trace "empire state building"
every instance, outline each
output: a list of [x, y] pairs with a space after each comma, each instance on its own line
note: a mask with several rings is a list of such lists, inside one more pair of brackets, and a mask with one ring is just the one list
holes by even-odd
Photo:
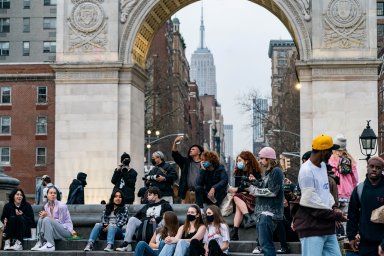
[[202, 10], [200, 30], [200, 46], [194, 52], [191, 57], [190, 74], [191, 81], [195, 80], [199, 88], [199, 95], [214, 95], [217, 100], [216, 69], [214, 63], [214, 59], [212, 54], [208, 48], [204, 44], [204, 40], [205, 32], [203, 16], [203, 7]]

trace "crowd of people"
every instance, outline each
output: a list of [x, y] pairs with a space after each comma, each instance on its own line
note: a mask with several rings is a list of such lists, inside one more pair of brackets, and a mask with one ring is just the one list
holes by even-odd
[[[300, 241], [302, 255], [342, 255], [338, 240], [347, 239], [350, 246], [349, 255], [384, 255], [384, 159], [375, 156], [368, 159], [366, 179], [359, 183], [356, 162], [347, 150], [347, 139], [340, 134], [333, 138], [327, 135], [321, 135], [313, 139], [311, 151], [306, 152], [303, 156], [296, 184], [287, 178], [279, 163], [275, 150], [270, 147], [264, 147], [255, 155], [249, 151], [242, 151], [237, 157], [233, 172], [234, 184], [230, 184], [228, 174], [217, 153], [205, 150], [200, 145], [193, 145], [189, 148], [188, 155], [184, 156], [177, 150], [183, 136], [176, 137], [172, 145], [172, 157], [180, 169], [180, 178], [174, 167], [167, 163], [163, 152], [157, 151], [152, 154], [153, 169], [143, 178], [145, 186], [139, 190], [144, 204], [135, 216], [128, 218], [128, 206], [134, 202], [137, 173], [130, 165], [130, 155], [124, 152], [112, 176], [113, 191], [101, 215], [101, 222], [94, 224], [84, 251], [93, 251], [96, 239], [108, 240], [105, 251], [113, 251], [115, 239], [124, 239], [116, 251], [134, 252], [135, 256], [157, 255], [194, 256], [227, 255], [231, 241], [239, 240], [239, 229], [256, 228], [256, 245], [252, 253], [257, 254], [272, 255], [291, 252], [286, 239]], [[36, 188], [36, 203], [43, 206], [36, 224], [31, 205], [26, 201], [24, 191], [18, 187], [11, 194], [0, 219], [5, 225], [4, 235], [5, 239], [4, 250], [22, 250], [22, 239], [31, 237], [31, 228], [37, 226], [37, 244], [30, 250], [43, 251], [55, 251], [55, 240], [70, 238], [74, 231], [67, 204], [79, 204], [84, 204], [84, 190], [87, 174], [80, 172], [71, 184], [67, 203], [60, 202], [61, 192], [46, 174], [42, 179], [42, 184]], [[179, 226], [180, 222], [172, 207], [175, 191], [173, 187], [177, 180], [179, 187], [178, 194], [183, 204], [189, 204], [183, 225]], [[234, 206], [233, 226], [230, 230], [221, 212], [222, 203], [229, 194]], [[280, 248], [275, 248], [276, 237], [280, 242]]]

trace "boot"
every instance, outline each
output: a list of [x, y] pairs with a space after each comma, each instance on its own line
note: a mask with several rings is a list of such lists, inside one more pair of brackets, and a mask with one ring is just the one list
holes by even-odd
[[233, 241], [237, 241], [239, 240], [238, 231], [238, 227], [235, 227], [231, 230], [230, 235], [230, 240]]
[[257, 226], [256, 225], [255, 219], [254, 221], [252, 217], [249, 213], [245, 214], [244, 215], [244, 228], [247, 229], [253, 227]]

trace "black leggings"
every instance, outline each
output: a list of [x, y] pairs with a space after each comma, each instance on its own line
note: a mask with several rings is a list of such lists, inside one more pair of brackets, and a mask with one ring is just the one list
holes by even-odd
[[[205, 250], [202, 243], [198, 240], [196, 239], [192, 239], [190, 243], [189, 251], [189, 255], [187, 256], [204, 256], [205, 254]], [[211, 240], [208, 245], [209, 254], [207, 255], [212, 256], [225, 256], [228, 254], [223, 253], [221, 249], [216, 240]]]
[[24, 238], [28, 228], [30, 228], [27, 223], [25, 219], [21, 216], [12, 216], [8, 219], [7, 224], [4, 232], [6, 235], [6, 239], [16, 239], [20, 241], [23, 241], [23, 237]]

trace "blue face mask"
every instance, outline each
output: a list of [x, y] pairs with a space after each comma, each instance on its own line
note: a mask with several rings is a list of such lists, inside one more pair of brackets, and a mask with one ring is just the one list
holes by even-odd
[[239, 162], [237, 163], [237, 167], [239, 170], [243, 170], [245, 166], [244, 163], [245, 162]]
[[212, 164], [208, 161], [204, 161], [203, 163], [203, 167], [206, 168], [207, 168]]

